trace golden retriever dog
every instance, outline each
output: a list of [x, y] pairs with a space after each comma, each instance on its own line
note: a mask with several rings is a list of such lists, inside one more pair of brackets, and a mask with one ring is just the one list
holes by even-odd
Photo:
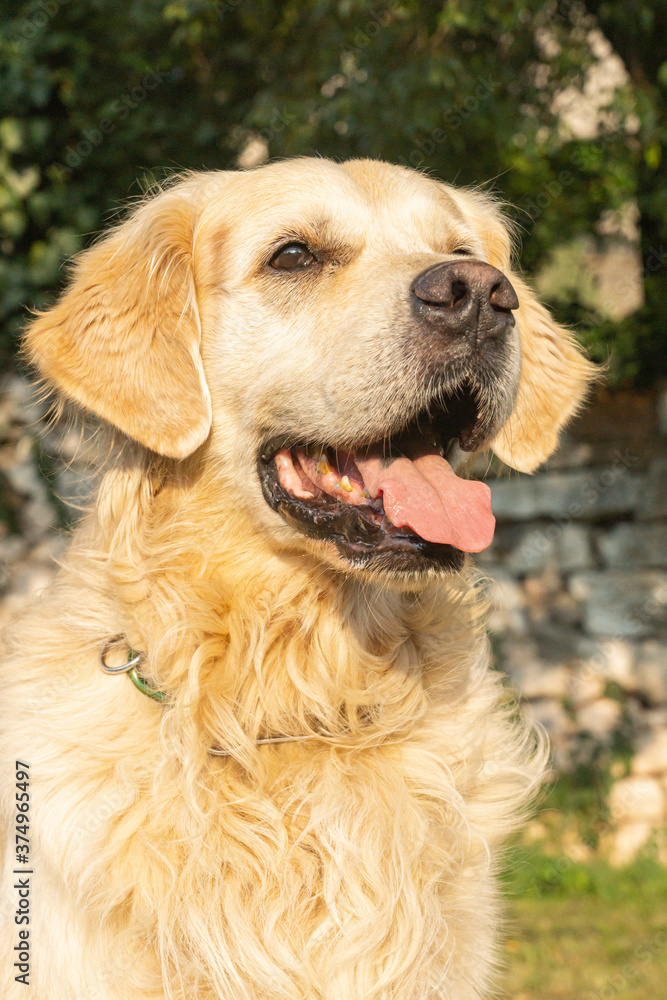
[[544, 764], [543, 743], [518, 716], [489, 660], [483, 604], [468, 555], [490, 544], [494, 525], [489, 488], [460, 474], [470, 455], [489, 448], [514, 469], [531, 471], [554, 450], [559, 430], [583, 398], [593, 368], [512, 269], [509, 230], [492, 198], [387, 163], [301, 158], [242, 172], [210, 172], [183, 176], [135, 207], [130, 216], [80, 257], [65, 295], [31, 324], [25, 348], [45, 381], [114, 433], [94, 503], [77, 528], [54, 583], [10, 629], [3, 645], [1, 731], [3, 852], [0, 988], [6, 1000], [472, 1000], [492, 990], [502, 927], [496, 876], [501, 842], [525, 814]]

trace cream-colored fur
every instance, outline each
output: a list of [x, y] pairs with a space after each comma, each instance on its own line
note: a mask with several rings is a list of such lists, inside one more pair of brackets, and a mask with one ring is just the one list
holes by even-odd
[[[121, 432], [90, 512], [77, 529], [56, 582], [6, 634], [1, 675], [1, 820], [7, 834], [0, 902], [0, 991], [9, 1000], [473, 1000], [489, 995], [501, 927], [495, 876], [499, 844], [521, 819], [545, 762], [541, 743], [517, 717], [490, 662], [473, 572], [399, 579], [354, 572], [327, 543], [303, 537], [267, 506], [259, 486], [255, 457], [263, 439], [301, 426], [314, 441], [379, 436], [424, 394], [411, 368], [408, 284], [421, 269], [447, 257], [456, 240], [467, 240], [475, 255], [510, 273], [510, 244], [503, 221], [491, 200], [383, 163], [302, 159], [246, 172], [191, 175], [166, 188], [79, 260], [69, 292], [28, 330], [27, 349], [48, 382]], [[513, 275], [521, 303], [517, 317], [524, 362], [516, 408], [494, 445], [503, 458], [524, 470], [536, 466], [555, 446], [558, 429], [581, 399], [592, 371], [571, 340]], [[31, 986], [14, 982], [14, 760], [31, 765]], [[340, 252], [322, 279], [277, 280], [265, 265], [280, 241], [309, 234]], [[97, 666], [100, 647], [116, 634], [147, 655], [141, 671], [170, 698], [161, 705], [138, 691], [125, 675], [110, 678]], [[269, 734], [318, 735], [316, 739], [260, 747], [255, 740]]]

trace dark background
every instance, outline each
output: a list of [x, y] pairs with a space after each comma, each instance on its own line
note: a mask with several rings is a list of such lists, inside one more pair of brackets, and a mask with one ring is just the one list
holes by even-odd
[[[490, 185], [508, 204], [521, 234], [523, 267], [531, 275], [548, 266], [556, 247], [566, 247], [543, 291], [560, 319], [573, 323], [594, 359], [609, 360], [609, 385], [649, 385], [667, 371], [664, 325], [667, 290], [667, 119], [665, 114], [667, 7], [663, 0], [597, 2], [504, 0], [442, 2], [327, 0], [197, 0], [122, 2], [107, 0], [37, 0], [0, 15], [0, 192], [1, 296], [0, 359], [10, 365], [27, 306], [44, 306], [64, 279], [63, 262], [93, 238], [128, 198], [138, 197], [155, 178], [181, 168], [226, 168], [294, 154], [379, 157], [420, 167], [452, 183]], [[609, 308], [598, 276], [581, 277], [581, 256], [604, 255], [610, 242], [599, 222], [629, 210], [638, 216], [639, 234], [629, 235], [637, 255], [627, 307]], [[611, 51], [622, 58], [624, 79], [605, 91], [603, 63]], [[588, 123], [573, 128], [562, 106], [588, 107]]]

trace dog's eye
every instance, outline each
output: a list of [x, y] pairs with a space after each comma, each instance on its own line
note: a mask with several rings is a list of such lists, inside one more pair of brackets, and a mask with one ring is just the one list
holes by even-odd
[[315, 263], [317, 259], [305, 245], [300, 243], [291, 243], [281, 248], [270, 261], [271, 266], [279, 270], [292, 271], [304, 269]]
[[473, 251], [468, 248], [464, 247], [455, 247], [449, 252], [454, 255], [469, 256], [473, 255]]

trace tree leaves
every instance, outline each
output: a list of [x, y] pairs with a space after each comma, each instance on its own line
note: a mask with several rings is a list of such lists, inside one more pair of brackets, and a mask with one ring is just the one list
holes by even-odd
[[[640, 19], [632, 2], [573, 4], [562, 0], [537, 7], [526, 0], [432, 2], [385, 0], [370, 4], [356, 0], [184, 0], [118, 4], [103, 0], [42, 0], [24, 4], [0, 21], [0, 246], [13, 260], [0, 263], [5, 321], [0, 341], [6, 357], [12, 353], [24, 314], [18, 303], [42, 304], [58, 283], [60, 261], [78, 245], [71, 233], [85, 231], [87, 242], [124, 200], [140, 192], [136, 180], [148, 170], [233, 167], [250, 142], [270, 155], [374, 156], [419, 167], [456, 184], [492, 184], [504, 199], [517, 205], [515, 217], [523, 232], [523, 258], [529, 270], [537, 269], [556, 245], [581, 232], [593, 233], [601, 212], [638, 197], [647, 240], [644, 257], [667, 244], [662, 214], [667, 198], [663, 61], [655, 55], [660, 0], [643, 0]], [[592, 43], [595, 13], [625, 60], [630, 81], [614, 89], [592, 137], [572, 135], [555, 109], [565, 90], [584, 94], [599, 59]], [[655, 324], [655, 302], [667, 300], [667, 280], [664, 263], [645, 277], [664, 293], [650, 295], [653, 311], [627, 320], [616, 379], [656, 377], [662, 361], [644, 357], [645, 323]], [[587, 312], [568, 309], [598, 353], [614, 346], [614, 334], [605, 328], [598, 343]], [[628, 344], [636, 343], [636, 355], [628, 359]]]

